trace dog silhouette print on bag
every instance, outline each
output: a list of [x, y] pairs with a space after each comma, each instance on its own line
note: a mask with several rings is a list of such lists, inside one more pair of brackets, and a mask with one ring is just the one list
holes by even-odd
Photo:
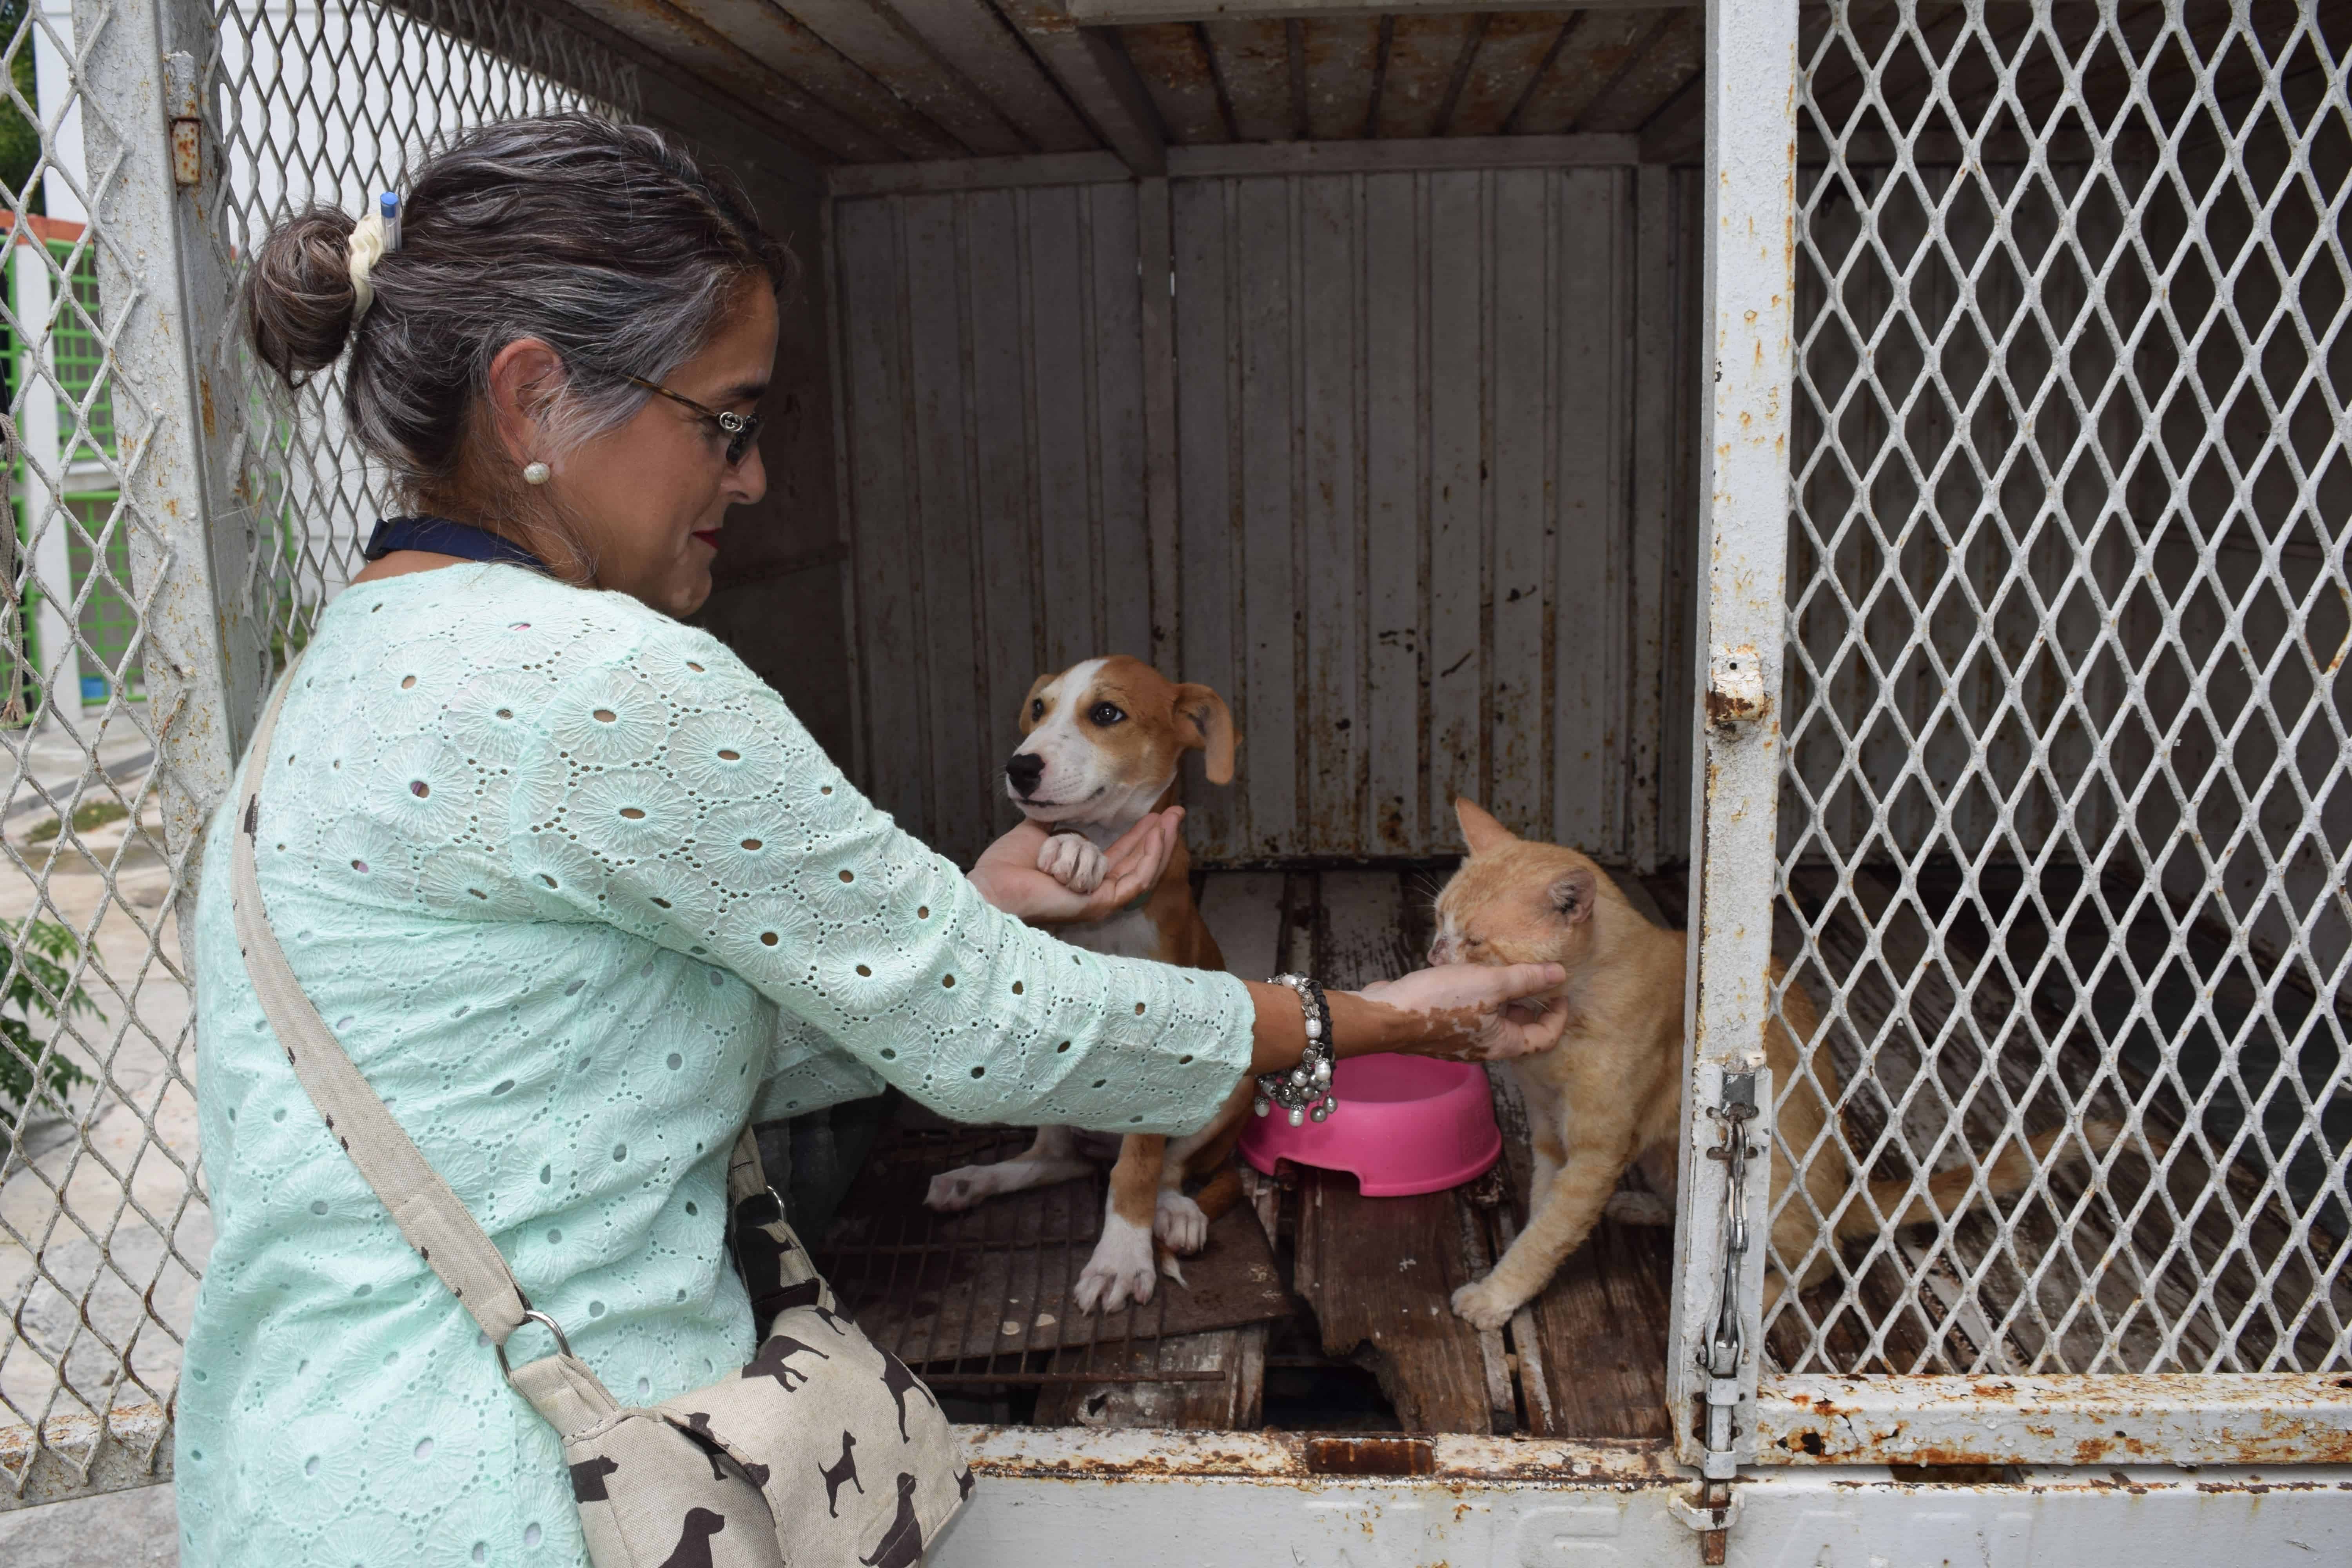
[[858, 1477], [852, 1451], [856, 1442], [854, 1435], [845, 1429], [842, 1435], [843, 1445], [841, 1457], [835, 1466], [828, 1468], [821, 1467], [820, 1472], [828, 1489], [828, 1517], [837, 1517], [837, 1495], [840, 1485], [853, 1484], [863, 1496], [863, 1486]]
[[788, 1364], [791, 1356], [805, 1352], [824, 1360], [832, 1359], [825, 1353], [788, 1336], [773, 1335], [762, 1344], [756, 1357], [743, 1368], [741, 1376], [748, 1378], [762, 1375], [772, 1376], [787, 1393], [793, 1391], [797, 1385], [792, 1379], [798, 1378], [803, 1384], [808, 1381], [808, 1374]]
[[894, 1520], [877, 1542], [873, 1554], [858, 1559], [867, 1568], [916, 1568], [923, 1552], [923, 1540], [912, 1501], [918, 1482], [912, 1474], [902, 1472], [898, 1477], [898, 1510]]
[[593, 1459], [569, 1467], [571, 1481], [576, 1501], [581, 1503], [609, 1500], [609, 1494], [605, 1486], [605, 1479], [621, 1468], [609, 1457], [598, 1456]]
[[885, 1364], [883, 1382], [897, 1402], [899, 1428], [903, 1442], [912, 1441], [908, 1433], [906, 1394], [910, 1390], [920, 1390], [937, 1409], [937, 1400], [903, 1363], [886, 1347], [877, 1346]]
[[689, 1510], [685, 1519], [682, 1533], [673, 1552], [657, 1568], [713, 1568], [713, 1559], [709, 1541], [726, 1529], [724, 1517], [711, 1510], [698, 1507]]

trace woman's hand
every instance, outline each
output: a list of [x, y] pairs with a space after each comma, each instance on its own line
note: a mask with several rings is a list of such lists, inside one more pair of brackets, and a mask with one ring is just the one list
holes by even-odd
[[[1363, 987], [1357, 994], [1378, 1007], [1406, 1015], [1403, 1019], [1376, 1020], [1402, 1029], [1402, 1037], [1384, 1048], [1469, 1060], [1498, 1060], [1535, 1053], [1558, 1044], [1570, 1015], [1560, 1000], [1540, 995], [1564, 984], [1567, 973], [1557, 963], [1499, 965], [1456, 963], [1426, 968]], [[1334, 1032], [1343, 1042], [1348, 1037], [1335, 1017]]]
[[1184, 809], [1174, 806], [1146, 816], [1105, 851], [1102, 879], [1089, 893], [1076, 892], [1038, 866], [1038, 859], [1050, 837], [1044, 826], [1027, 820], [1000, 837], [982, 853], [968, 878], [990, 905], [1034, 924], [1074, 923], [1105, 919], [1156, 886], [1177, 843]]

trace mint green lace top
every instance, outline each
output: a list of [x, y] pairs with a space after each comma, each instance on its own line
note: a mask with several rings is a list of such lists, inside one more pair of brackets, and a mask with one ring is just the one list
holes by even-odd
[[[1236, 979], [1083, 952], [986, 907], [957, 868], [908, 837], [849, 785], [778, 698], [718, 642], [618, 595], [569, 589], [513, 566], [461, 565], [348, 589], [325, 611], [284, 710], [264, 785], [259, 879], [296, 974], [412, 1138], [499, 1243], [525, 1289], [623, 1401], [657, 1401], [727, 1373], [751, 1352], [748, 1303], [722, 1248], [724, 1163], [740, 1127], [896, 1087], [949, 1117], [1179, 1133], [1204, 1122], [1249, 1062], [1251, 1006]], [[249, 990], [231, 929], [227, 806], [208, 836], [194, 927], [201, 1139], [215, 1223], [177, 1401], [175, 1469], [184, 1563], [574, 1564], [584, 1561], [556, 1436], [503, 1382], [472, 1321], [401, 1238], [300, 1089]], [[540, 1330], [526, 1327], [515, 1353], [543, 1353]]]

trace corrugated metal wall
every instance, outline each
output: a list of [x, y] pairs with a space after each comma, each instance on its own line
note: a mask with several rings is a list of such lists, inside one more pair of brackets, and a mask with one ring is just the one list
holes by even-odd
[[[1472, 794], [1524, 830], [1642, 865], [1683, 853], [1689, 530], [1693, 384], [1684, 325], [1696, 282], [1688, 181], [1631, 167], [1203, 179], [1172, 182], [1176, 443], [1175, 604], [1157, 607], [1175, 677], [1215, 685], [1242, 726], [1237, 784], [1192, 787], [1193, 851], [1211, 863], [1455, 853], [1450, 798]], [[1153, 648], [1136, 185], [1100, 185], [837, 201], [834, 227], [867, 784], [911, 828], [965, 858], [1007, 821], [994, 772], [1015, 741], [1016, 706], [1035, 673], [1101, 653]]]

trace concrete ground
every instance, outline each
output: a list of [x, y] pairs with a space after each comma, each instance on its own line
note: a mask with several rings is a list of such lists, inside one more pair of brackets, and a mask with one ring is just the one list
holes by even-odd
[[[128, 796], [145, 778], [144, 742], [118, 710], [99, 731], [95, 717], [78, 738], [52, 727], [1, 733], [0, 920], [38, 919], [68, 927], [85, 948], [78, 985], [97, 1011], [75, 1013], [56, 1037], [93, 1081], [25, 1122], [19, 1147], [0, 1141], [0, 1428], [112, 1406], [164, 1403], [178, 1377], [179, 1348], [211, 1236], [210, 1215], [197, 1192], [193, 1035], [160, 829], [151, 797], [136, 822], [113, 822], [63, 843], [32, 839], [86, 766], [89, 743]], [[175, 1556], [168, 1487], [0, 1515], [0, 1564], [163, 1562]]]
[[178, 1564], [177, 1534], [172, 1487], [162, 1485], [110, 1495], [0, 1512], [0, 1561], [12, 1568], [149, 1568]]

